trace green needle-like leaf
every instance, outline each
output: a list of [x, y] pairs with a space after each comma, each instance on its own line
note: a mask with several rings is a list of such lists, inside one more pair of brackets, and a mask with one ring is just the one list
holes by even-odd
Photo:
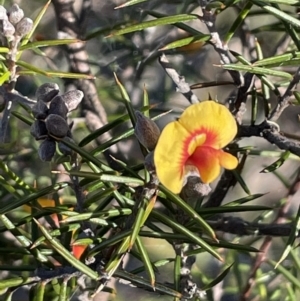
[[297, 214], [293, 222], [292, 223], [291, 233], [290, 234], [288, 240], [286, 244], [283, 252], [282, 255], [276, 265], [275, 268], [277, 268], [280, 263], [287, 257], [293, 247], [295, 240], [298, 236], [300, 228], [300, 205], [298, 208]]
[[128, 1], [114, 8], [114, 9], [118, 9], [130, 6], [144, 2], [149, 1], [147, 0], [131, 0], [129, 1]]
[[290, 151], [285, 151], [278, 160], [273, 163], [267, 167], [262, 170], [261, 173], [267, 173], [272, 172], [276, 170], [283, 165], [285, 161], [289, 158], [290, 154]]
[[169, 25], [176, 23], [184, 22], [192, 20], [197, 19], [197, 15], [180, 14], [182, 15], [176, 15], [172, 16], [164, 17], [158, 19], [147, 21], [144, 22], [136, 25], [129, 26], [123, 29], [118, 30], [114, 32], [110, 35], [107, 37], [118, 36], [116, 35], [121, 35], [145, 29], [156, 26]]
[[94, 280], [97, 280], [99, 277], [98, 273], [97, 273], [83, 263], [76, 259], [57, 239], [53, 238], [45, 228], [36, 220], [35, 221], [39, 227], [44, 236], [54, 249], [66, 260], [74, 267]]
[[215, 239], [215, 234], [213, 230], [200, 216], [197, 212], [179, 197], [174, 194], [166, 188], [161, 185], [160, 186], [160, 190], [165, 193], [168, 198], [175, 204], [179, 207], [184, 210], [184, 211], [191, 219], [195, 221], [207, 235], [213, 239]]
[[149, 277], [151, 286], [154, 288], [155, 284], [155, 273], [153, 268], [152, 263], [150, 259], [147, 251], [140, 237], [138, 236], [137, 235], [136, 241], [136, 245], [143, 262], [146, 270]]
[[222, 281], [226, 277], [230, 270], [233, 265], [233, 263], [230, 265], [223, 271], [212, 281], [208, 284], [201, 288], [201, 290], [206, 290], [210, 289]]
[[223, 261], [222, 257], [208, 244], [205, 241], [183, 226], [172, 220], [164, 215], [153, 210], [151, 214], [151, 216], [162, 222], [171, 228], [175, 231], [186, 235], [189, 239], [195, 243], [200, 246], [209, 253], [216, 258], [221, 261]]
[[252, 66], [227, 64], [225, 64], [221, 66], [221, 67], [227, 70], [241, 71], [248, 72], [260, 75], [267, 75], [271, 76], [284, 78], [290, 80], [292, 79], [292, 75], [286, 72], [270, 69]]

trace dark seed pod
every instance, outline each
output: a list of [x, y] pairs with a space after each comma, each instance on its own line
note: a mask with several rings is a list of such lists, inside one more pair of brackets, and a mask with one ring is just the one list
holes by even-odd
[[4, 20], [1, 20], [0, 26], [0, 30], [3, 35], [7, 38], [9, 39], [14, 37], [13, 36], [15, 32], [15, 27], [6, 19], [2, 19]]
[[35, 118], [38, 119], [43, 120], [47, 117], [48, 113], [48, 108], [46, 104], [44, 102], [38, 101], [32, 108], [32, 112]]
[[30, 130], [30, 134], [37, 140], [45, 139], [47, 137], [48, 133], [45, 123], [45, 122], [39, 120], [35, 120], [35, 121], [31, 126]]
[[149, 118], [145, 116], [140, 112], [136, 110], [135, 114], [137, 119], [136, 125], [134, 130], [136, 136], [142, 145], [149, 149], [150, 151], [154, 150], [160, 135], [160, 130], [156, 124]]
[[5, 8], [5, 6], [4, 8], [1, 4], [0, 7], [0, 20], [2, 20], [6, 19], [7, 20], [8, 19], [7, 12]]
[[60, 116], [64, 118], [68, 117], [67, 116], [68, 111], [68, 107], [66, 105], [64, 101], [63, 96], [57, 95], [52, 100], [50, 104], [49, 110], [49, 114], [55, 114]]
[[38, 88], [36, 92], [36, 97], [38, 101], [49, 102], [59, 93], [59, 86], [55, 83], [46, 83], [44, 84], [43, 84], [39, 87]]
[[15, 25], [22, 20], [21, 19], [24, 17], [24, 12], [17, 4], [13, 4], [9, 10], [8, 11], [8, 18], [10, 22], [14, 25]]
[[[73, 152], [74, 151], [62, 142], [61, 141], [58, 143], [58, 147], [61, 153], [66, 156], [68, 155], [72, 156]], [[74, 142], [73, 139], [69, 138], [70, 137], [66, 137], [63, 139], [71, 142]]]
[[84, 95], [82, 91], [78, 90], [72, 90], [63, 94], [62, 96], [68, 108], [69, 112], [73, 111], [73, 110], [77, 109], [78, 106], [82, 100]]
[[45, 139], [40, 145], [38, 152], [39, 156], [42, 161], [51, 161], [55, 153], [56, 147], [55, 141], [52, 139]]
[[15, 27], [16, 35], [23, 37], [24, 36], [30, 32], [33, 26], [33, 21], [29, 18], [26, 17], [21, 20], [21, 21], [17, 23]]
[[49, 134], [57, 138], [62, 138], [66, 136], [69, 130], [69, 127], [66, 120], [60, 116], [59, 115], [51, 114], [45, 119], [47, 129]]

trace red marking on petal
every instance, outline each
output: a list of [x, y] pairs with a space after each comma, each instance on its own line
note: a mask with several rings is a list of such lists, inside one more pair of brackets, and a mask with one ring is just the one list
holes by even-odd
[[192, 132], [188, 138], [183, 141], [183, 147], [181, 155], [181, 166], [184, 166], [189, 158], [192, 154], [189, 154], [189, 147], [191, 143], [195, 140], [196, 140], [197, 136], [204, 134], [206, 135], [205, 141], [199, 145], [196, 146], [198, 147], [203, 146], [210, 147], [214, 149], [213, 145], [214, 146], [217, 139], [218, 134], [206, 128], [202, 128], [196, 130]]
[[199, 146], [201, 147], [197, 147], [197, 148], [193, 154], [188, 158], [188, 163], [198, 167], [201, 166], [206, 167], [209, 160], [211, 160], [211, 158], [218, 158], [218, 154], [219, 150], [216, 150], [210, 147], [204, 146]]

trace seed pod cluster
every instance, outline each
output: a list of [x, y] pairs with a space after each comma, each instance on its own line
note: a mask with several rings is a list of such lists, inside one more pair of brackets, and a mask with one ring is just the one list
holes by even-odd
[[51, 161], [55, 153], [56, 143], [58, 143], [59, 150], [65, 155], [72, 155], [72, 150], [59, 141], [64, 138], [71, 142], [72, 140], [71, 130], [72, 124], [67, 124], [67, 114], [71, 111], [77, 108], [83, 97], [83, 93], [78, 90], [69, 91], [62, 95], [59, 95], [59, 88], [57, 84], [51, 83], [45, 83], [37, 89], [36, 93], [37, 103], [33, 106], [32, 111], [35, 120], [31, 127], [30, 133], [37, 140], [43, 140], [39, 148], [39, 156], [42, 161]]
[[33, 22], [30, 18], [24, 17], [24, 12], [17, 4], [13, 4], [7, 11], [3, 6], [0, 6], [0, 34], [5, 37], [8, 41], [19, 40], [30, 32], [33, 26]]

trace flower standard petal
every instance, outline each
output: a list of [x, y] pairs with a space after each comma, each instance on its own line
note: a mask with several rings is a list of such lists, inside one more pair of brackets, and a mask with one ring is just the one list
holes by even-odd
[[154, 159], [156, 170], [157, 175], [161, 183], [174, 193], [179, 193], [182, 187], [184, 175], [184, 168], [186, 161], [190, 155], [196, 148], [196, 142], [187, 130], [179, 124], [179, 122], [175, 121], [168, 124], [163, 130], [160, 136], [156, 147], [154, 153]]
[[205, 143], [206, 146], [210, 146], [216, 149], [222, 148], [232, 141], [235, 136], [237, 132], [237, 126], [234, 118], [228, 109], [224, 106], [213, 101], [204, 101], [190, 106], [184, 111], [179, 120], [180, 124], [188, 131], [193, 135], [204, 133], [207, 135]]

